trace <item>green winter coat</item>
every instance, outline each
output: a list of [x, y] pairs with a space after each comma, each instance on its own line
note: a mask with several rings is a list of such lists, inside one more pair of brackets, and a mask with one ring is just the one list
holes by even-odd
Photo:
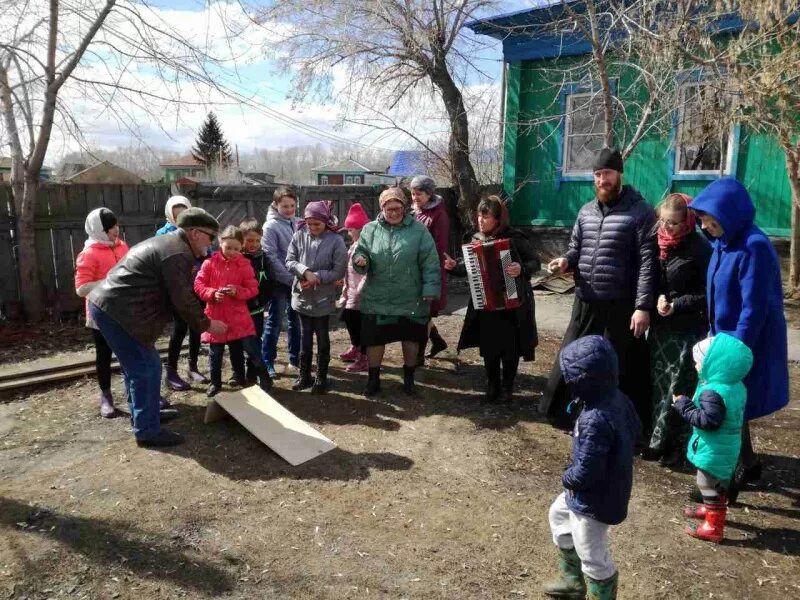
[[721, 333], [715, 336], [704, 359], [699, 375], [700, 382], [692, 399], [696, 407], [700, 407], [700, 395], [706, 390], [712, 390], [721, 396], [726, 407], [723, 423], [719, 428], [711, 431], [693, 428], [693, 434], [688, 444], [687, 457], [692, 464], [721, 480], [726, 481], [732, 477], [738, 460], [741, 446], [741, 432], [747, 393], [742, 381], [752, 367], [753, 359], [752, 353], [746, 345], [733, 336]]
[[429, 313], [429, 304], [422, 297], [439, 298], [441, 289], [441, 280], [439, 256], [433, 239], [426, 227], [415, 219], [413, 215], [407, 214], [401, 223], [395, 226], [389, 225], [381, 216], [375, 221], [369, 223], [363, 228], [353, 255], [353, 260], [362, 255], [367, 261], [366, 267], [359, 267], [353, 264], [355, 270], [367, 276], [362, 292], [360, 308], [362, 313], [389, 316], [402, 316], [420, 320], [427, 320]]

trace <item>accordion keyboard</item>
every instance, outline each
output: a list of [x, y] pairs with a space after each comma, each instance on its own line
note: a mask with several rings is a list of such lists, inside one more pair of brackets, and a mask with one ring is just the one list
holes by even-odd
[[485, 292], [477, 257], [474, 251], [473, 252], [469, 245], [463, 245], [462, 249], [468, 281], [474, 307], [479, 310], [485, 308]]

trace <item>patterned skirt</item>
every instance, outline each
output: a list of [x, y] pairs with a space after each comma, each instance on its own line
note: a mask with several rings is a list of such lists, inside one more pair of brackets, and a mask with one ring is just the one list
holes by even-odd
[[663, 454], [680, 447], [685, 449], [691, 427], [672, 409], [673, 395], [684, 395], [692, 397], [698, 382], [698, 376], [692, 355], [692, 347], [704, 337], [696, 332], [673, 331], [664, 327], [651, 327], [648, 337], [651, 353], [652, 399], [653, 412], [652, 431], [649, 443], [650, 449]]

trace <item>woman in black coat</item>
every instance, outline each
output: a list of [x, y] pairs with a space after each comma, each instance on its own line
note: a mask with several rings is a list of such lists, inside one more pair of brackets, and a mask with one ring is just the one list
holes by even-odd
[[[515, 278], [522, 305], [515, 309], [490, 311], [475, 309], [471, 296], [458, 343], [458, 350], [477, 347], [484, 360], [488, 384], [484, 399], [489, 402], [511, 403], [513, 396], [513, 388], [520, 358], [529, 361], [535, 359], [535, 348], [538, 344], [533, 293], [530, 284], [530, 277], [540, 269], [540, 263], [526, 237], [519, 231], [509, 227], [509, 216], [507, 208], [499, 197], [491, 196], [478, 203], [478, 231], [472, 240], [483, 242], [500, 239], [510, 238], [512, 262], [506, 268], [506, 274]], [[448, 256], [444, 267], [455, 276], [467, 276], [464, 264], [458, 265]]]
[[674, 394], [692, 396], [699, 380], [692, 356], [692, 347], [708, 334], [708, 321], [706, 295], [706, 275], [711, 253], [711, 246], [696, 227], [693, 212], [687, 209], [692, 199], [684, 194], [670, 194], [660, 206], [657, 238], [660, 255], [660, 272], [657, 308], [651, 323], [648, 338], [651, 350], [652, 402], [653, 410], [652, 433], [644, 457], [653, 460], [658, 459], [662, 466], [672, 465], [683, 459], [690, 431], [688, 427], [671, 407]]

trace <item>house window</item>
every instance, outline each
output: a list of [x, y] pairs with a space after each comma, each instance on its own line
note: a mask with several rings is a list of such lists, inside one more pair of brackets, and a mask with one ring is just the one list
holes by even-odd
[[355, 175], [347, 175], [349, 176], [345, 176], [345, 184], [352, 185], [362, 184], [361, 183], [361, 176]]
[[600, 94], [590, 93], [579, 93], [566, 95], [565, 112], [563, 175], [588, 174], [592, 172], [592, 164], [597, 154], [604, 146], [605, 133], [603, 100]]
[[679, 107], [677, 113], [677, 124], [675, 158], [675, 173], [681, 175], [715, 175], [731, 173], [735, 130], [734, 124], [723, 129], [719, 126], [721, 114], [729, 113], [732, 98], [727, 94], [707, 83], [693, 82], [682, 86], [679, 91]]

